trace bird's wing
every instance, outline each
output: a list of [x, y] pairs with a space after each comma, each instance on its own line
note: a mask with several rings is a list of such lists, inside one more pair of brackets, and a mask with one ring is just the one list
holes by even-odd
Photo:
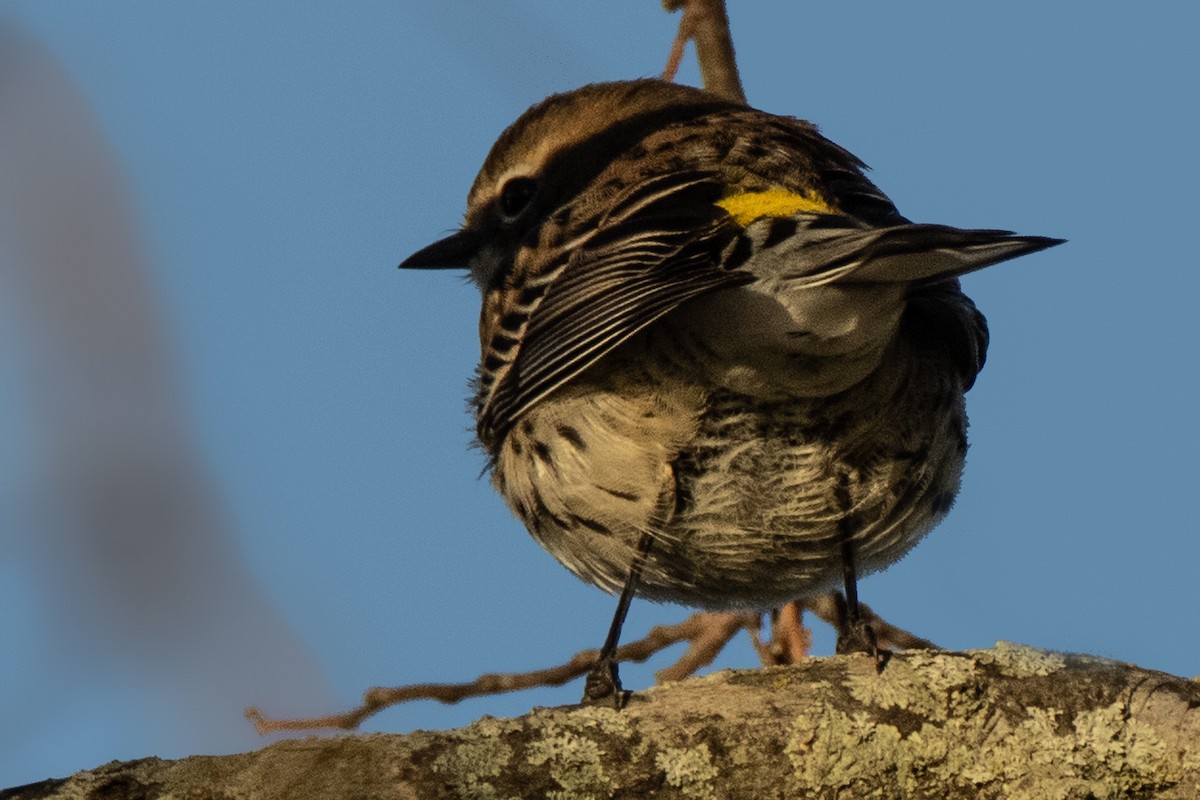
[[[899, 223], [877, 228], [847, 216], [798, 214], [788, 217], [764, 218], [753, 222], [740, 233], [738, 247], [748, 253], [744, 269], [756, 275], [794, 316], [814, 313], [823, 296], [818, 288], [830, 285], [907, 284], [902, 328], [924, 347], [948, 353], [959, 372], [965, 389], [971, 386], [984, 363], [988, 341], [987, 323], [970, 299], [961, 292], [958, 276], [1059, 244], [1061, 239], [1017, 235], [1003, 230], [970, 230], [938, 225]], [[822, 305], [818, 317], [830, 328], [838, 308]]]
[[751, 274], [720, 267], [720, 250], [735, 238], [738, 227], [716, 203], [725, 189], [715, 175], [698, 172], [681, 172], [652, 178], [628, 189], [581, 244], [562, 256], [567, 261], [528, 318], [516, 359], [481, 406], [480, 433], [485, 442], [504, 431], [534, 404], [588, 368], [631, 337], [692, 298], [727, 287], [743, 285], [755, 279]]
[[1005, 230], [963, 229], [943, 225], [904, 223], [878, 227], [844, 215], [800, 213], [784, 217], [766, 217], [749, 224], [740, 235], [749, 254], [748, 269], [762, 278], [786, 281], [795, 286], [818, 286], [840, 281], [854, 283], [914, 283], [952, 278], [1061, 243], [1060, 239], [1036, 236], [1021, 236]]
[[[986, 347], [985, 335], [976, 331], [982, 319], [952, 280], [964, 273], [1055, 244], [1059, 240], [1016, 236], [1005, 231], [969, 230], [902, 222], [881, 228], [848, 215], [800, 212], [784, 216], [766, 216], [743, 226], [727, 209], [727, 186], [713, 173], [682, 171], [653, 177], [627, 189], [595, 226], [545, 271], [555, 276], [526, 320], [519, 348], [509, 367], [481, 400], [479, 430], [482, 441], [494, 441], [528, 409], [651, 324], [696, 297], [762, 280], [784, 282], [794, 292], [838, 282], [925, 284], [946, 283], [944, 290], [930, 294], [926, 316], [953, 337], [972, 337], [959, 350]], [[968, 384], [982, 362], [981, 352], [962, 367]], [[953, 341], [935, 345], [956, 348]]]

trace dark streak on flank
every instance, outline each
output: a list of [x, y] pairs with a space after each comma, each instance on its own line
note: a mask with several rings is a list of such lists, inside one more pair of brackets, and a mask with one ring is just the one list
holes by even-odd
[[519, 341], [516, 337], [507, 334], [499, 330], [491, 339], [491, 348], [498, 352], [503, 353], [507, 352], [517, 345]]
[[583, 451], [588, 447], [577, 429], [568, 425], [559, 425], [557, 428], [557, 433], [571, 444], [576, 450]]
[[500, 327], [506, 331], [514, 333], [518, 331], [524, 323], [526, 318], [525, 314], [519, 311], [510, 311], [503, 316], [500, 322]]
[[937, 516], [943, 515], [949, 511], [955, 500], [955, 495], [951, 492], [940, 492], [933, 496], [930, 504], [932, 513]]
[[539, 521], [549, 520], [561, 529], [566, 529], [570, 527], [567, 520], [552, 513], [545, 504], [540, 495], [535, 493], [534, 500], [537, 517]]
[[556, 470], [553, 460], [552, 454], [550, 448], [546, 443], [539, 440], [532, 440], [532, 448], [536, 457], [552, 470]]
[[630, 501], [638, 501], [641, 497], [635, 493], [621, 491], [602, 486], [598, 486], [601, 490], [610, 495], [619, 499]]
[[541, 297], [545, 292], [549, 285], [548, 283], [536, 283], [532, 284], [527, 284], [522, 288], [518, 303], [522, 306], [529, 306]]
[[581, 526], [598, 533], [611, 535], [611, 530], [603, 524], [593, 519], [574, 514], [569, 515], [570, 521], [578, 527]]

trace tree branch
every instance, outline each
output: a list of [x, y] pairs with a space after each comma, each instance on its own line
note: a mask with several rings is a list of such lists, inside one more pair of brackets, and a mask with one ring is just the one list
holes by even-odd
[[1200, 684], [1118, 662], [1002, 644], [988, 650], [965, 652], [915, 652], [895, 654], [881, 675], [872, 658], [862, 655], [812, 659], [793, 666], [725, 672], [637, 692], [624, 710], [582, 706], [537, 710], [515, 719], [484, 718], [461, 730], [403, 735], [377, 734], [281, 742], [247, 755], [115, 763], [73, 776], [0, 793], [0, 800], [87, 797], [91, 800], [157, 796], [205, 798], [423, 798], [610, 797], [723, 798], [837, 797], [841, 800], [872, 797], [1003, 798], [1193, 798], [1200, 796]]
[[727, 16], [723, 0], [663, 0], [664, 9], [672, 13], [683, 7], [680, 25], [663, 74], [663, 80], [674, 80], [687, 40], [695, 41], [703, 86], [706, 90], [732, 100], [744, 103], [746, 98], [738, 70]]
[[[808, 657], [812, 636], [802, 622], [805, 608], [837, 627], [841, 606], [836, 593], [789, 604], [773, 615], [771, 641], [763, 643], [760, 637], [761, 614], [752, 611], [696, 613], [678, 624], [655, 626], [644, 638], [621, 646], [616, 653], [617, 662], [643, 662], [676, 643], [687, 641], [690, 646], [675, 663], [656, 672], [657, 682], [679, 681], [710, 664], [740, 630], [748, 630], [763, 665], [796, 664]], [[389, 706], [426, 699], [452, 704], [468, 698], [510, 692], [544, 686], [559, 686], [586, 674], [595, 663], [599, 650], [591, 649], [576, 653], [560, 665], [519, 673], [486, 673], [467, 683], [428, 683], [367, 689], [360, 705], [344, 712], [308, 718], [280, 719], [269, 717], [253, 706], [244, 712], [259, 734], [287, 731], [355, 729], [365, 720]], [[879, 618], [869, 607], [861, 605], [862, 617], [875, 628], [881, 646], [933, 649], [935, 645]]]
[[[599, 650], [589, 649], [577, 653], [560, 665], [521, 673], [488, 673], [466, 683], [426, 683], [387, 688], [375, 687], [366, 691], [361, 705], [345, 712], [311, 718], [275, 719], [266, 716], [258, 708], [249, 708], [244, 712], [260, 734], [279, 732], [327, 729], [355, 729], [366, 719], [387, 707], [416, 700], [431, 699], [450, 704], [472, 697], [510, 692], [542, 686], [558, 686], [586, 674], [596, 662]], [[751, 612], [730, 612], [726, 613], [698, 613], [677, 624], [656, 626], [643, 639], [620, 646], [616, 654], [618, 662], [643, 662], [662, 650], [682, 641], [690, 641], [690, 646], [677, 663], [658, 672], [655, 677], [660, 681], [683, 679], [709, 663], [741, 628], [758, 628], [758, 614]]]

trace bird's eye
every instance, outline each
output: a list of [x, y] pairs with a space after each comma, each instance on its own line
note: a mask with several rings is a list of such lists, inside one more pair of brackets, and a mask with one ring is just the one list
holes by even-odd
[[499, 198], [499, 210], [506, 221], [512, 221], [522, 214], [529, 205], [537, 189], [537, 183], [533, 179], [517, 177], [510, 180], [504, 185]]

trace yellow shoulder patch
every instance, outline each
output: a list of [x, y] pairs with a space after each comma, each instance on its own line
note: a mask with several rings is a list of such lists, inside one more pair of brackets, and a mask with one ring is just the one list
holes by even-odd
[[762, 217], [786, 217], [797, 213], [840, 214], [838, 210], [830, 205], [818, 194], [807, 196], [784, 189], [779, 188], [761, 191], [736, 193], [720, 200], [715, 203], [726, 210], [740, 226], [745, 226]]

